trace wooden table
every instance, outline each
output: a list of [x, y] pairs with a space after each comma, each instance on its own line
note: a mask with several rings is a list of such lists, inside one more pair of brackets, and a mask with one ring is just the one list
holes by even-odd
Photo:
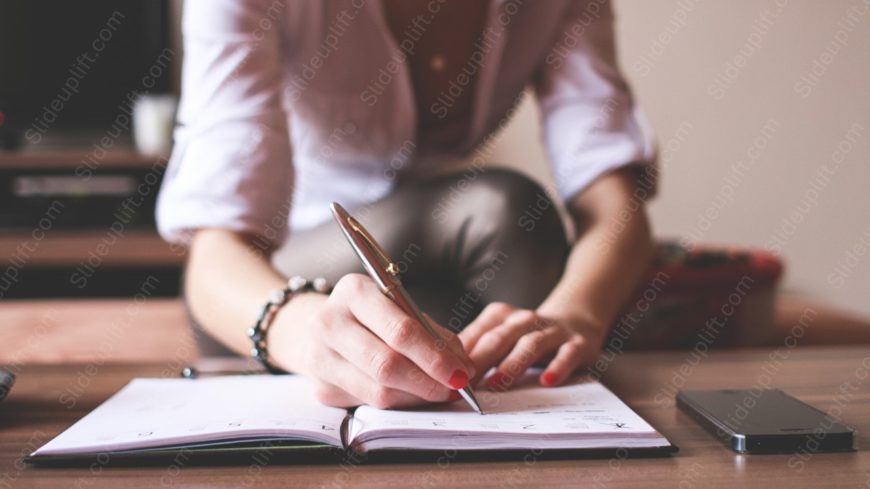
[[[164, 467], [118, 468], [97, 466], [77, 469], [36, 468], [20, 463], [19, 458], [57, 434], [136, 376], [174, 375], [177, 365], [102, 365], [97, 363], [56, 366], [22, 366], [18, 381], [9, 398], [0, 403], [0, 488], [105, 487], [326, 487], [455, 487], [465, 489], [488, 487], [720, 487], [724, 488], [743, 487], [870, 487], [870, 363], [870, 348], [783, 348], [717, 352], [701, 358], [686, 352], [627, 354], [613, 360], [603, 381], [681, 449], [671, 458], [577, 460], [473, 463], [369, 465], [363, 466], [309, 465], [282, 465], [219, 467], [186, 467], [181, 463]], [[722, 445], [674, 407], [670, 390], [676, 383], [692, 388], [750, 387], [768, 382], [822, 409], [840, 408], [842, 420], [859, 430], [859, 452], [816, 454], [803, 460], [793, 455], [737, 455]]]

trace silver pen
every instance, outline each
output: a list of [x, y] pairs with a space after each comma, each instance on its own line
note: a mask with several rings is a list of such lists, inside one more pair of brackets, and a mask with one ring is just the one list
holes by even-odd
[[[399, 277], [397, 267], [388, 257], [384, 251], [371, 234], [338, 203], [333, 202], [330, 207], [333, 214], [347, 240], [363, 264], [364, 268], [385, 295], [394, 301], [403, 311], [417, 320], [431, 336], [437, 340], [441, 340], [440, 336], [420, 310], [403, 286]], [[457, 390], [461, 396], [477, 413], [484, 414], [470, 386]]]

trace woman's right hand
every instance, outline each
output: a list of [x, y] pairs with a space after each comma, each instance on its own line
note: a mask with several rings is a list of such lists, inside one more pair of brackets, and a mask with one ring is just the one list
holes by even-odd
[[[443, 402], [460, 398], [454, 390], [463, 388], [476, 373], [473, 364], [456, 335], [430, 320], [442, 339], [435, 339], [414, 319], [405, 313], [380, 291], [372, 279], [362, 274], [347, 274], [338, 282], [330, 296], [295, 297], [279, 313], [269, 334], [270, 356], [280, 366], [290, 371], [303, 374], [314, 380], [318, 399], [325, 404], [342, 407], [366, 404], [380, 408], [406, 407], [427, 402]], [[306, 317], [300, 324], [298, 310], [292, 314], [289, 307], [297, 298], [313, 301]]]

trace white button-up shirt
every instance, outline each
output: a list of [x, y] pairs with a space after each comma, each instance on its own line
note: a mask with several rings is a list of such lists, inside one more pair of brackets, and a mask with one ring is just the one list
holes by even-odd
[[[413, 35], [395, 39], [387, 25], [380, 0], [186, 0], [183, 19], [184, 55], [181, 99], [174, 147], [157, 205], [158, 230], [169, 241], [185, 242], [196, 228], [218, 227], [261, 235], [280, 243], [288, 229], [303, 230], [329, 219], [328, 204], [335, 200], [352, 209], [386, 196], [401, 177], [467, 157], [509, 118], [526, 86], [533, 86], [541, 111], [544, 138], [559, 194], [568, 200], [602, 173], [628, 164], [654, 164], [655, 148], [616, 64], [612, 12], [608, 0], [493, 0], [485, 29], [466, 70], [475, 84], [470, 131], [454, 150], [432, 155], [417, 147], [415, 98], [406, 60], [413, 47]], [[432, 0], [426, 8], [435, 16], [441, 0]], [[470, 81], [456, 76], [456, 90]], [[443, 104], [451, 103], [446, 91]]]

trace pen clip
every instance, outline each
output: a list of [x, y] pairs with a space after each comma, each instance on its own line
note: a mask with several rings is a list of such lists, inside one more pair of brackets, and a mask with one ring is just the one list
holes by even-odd
[[354, 231], [358, 233], [361, 238], [365, 240], [378, 257], [380, 261], [380, 265], [384, 267], [384, 271], [392, 277], [394, 278], [398, 276], [398, 268], [392, 260], [388, 257], [386, 253], [373, 237], [370, 234], [357, 220], [350, 216], [347, 216], [347, 222]]

